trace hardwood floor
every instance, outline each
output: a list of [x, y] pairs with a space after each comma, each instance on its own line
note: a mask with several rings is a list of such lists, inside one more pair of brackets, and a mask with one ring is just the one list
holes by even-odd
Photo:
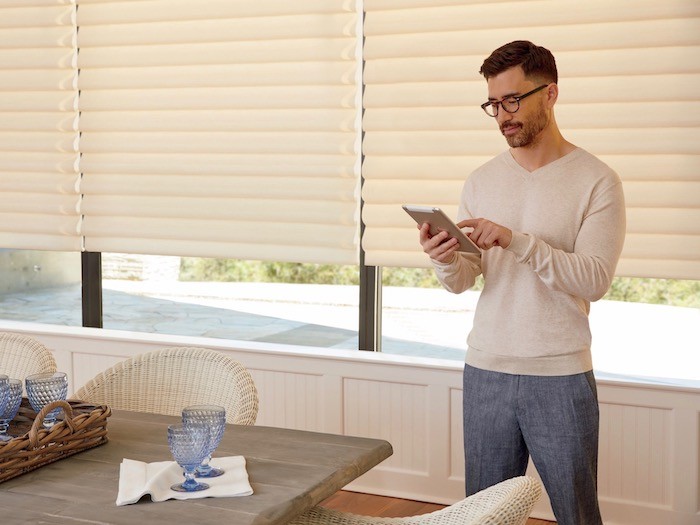
[[[443, 508], [443, 505], [368, 494], [358, 493], [347, 491], [340, 491], [320, 503], [325, 507], [341, 511], [364, 515], [382, 517], [402, 517], [428, 513]], [[527, 520], [527, 525], [554, 525], [554, 522], [531, 518]]]

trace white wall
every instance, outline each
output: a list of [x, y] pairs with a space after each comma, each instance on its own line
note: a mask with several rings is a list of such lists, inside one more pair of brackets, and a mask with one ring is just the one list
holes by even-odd
[[[461, 418], [461, 364], [457, 362], [348, 351], [90, 329], [1, 322], [0, 330], [22, 332], [39, 339], [53, 351], [60, 369], [69, 373], [71, 392], [99, 372], [126, 357], [166, 346], [206, 346], [231, 355], [251, 370], [260, 394], [260, 410], [257, 424], [384, 438], [393, 444], [394, 455], [349, 486], [350, 490], [449, 504], [463, 497], [463, 464]], [[605, 524], [654, 525], [700, 525], [700, 394], [699, 390], [598, 380], [601, 412], [599, 487], [601, 505]], [[553, 520], [546, 497], [536, 506], [533, 516]]]

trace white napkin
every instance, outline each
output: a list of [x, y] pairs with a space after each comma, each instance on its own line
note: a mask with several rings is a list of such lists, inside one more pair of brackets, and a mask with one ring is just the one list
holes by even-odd
[[223, 497], [246, 496], [254, 493], [249, 483], [244, 456], [232, 456], [215, 458], [209, 463], [214, 467], [222, 468], [225, 472], [219, 477], [197, 479], [210, 485], [209, 489], [193, 492], [177, 492], [170, 489], [171, 485], [184, 481], [183, 470], [173, 461], [147, 463], [124, 458], [120, 466], [119, 489], [116, 505], [120, 506], [135, 503], [145, 494], [150, 494], [153, 502], [160, 502], [169, 499], [186, 499], [212, 497]]

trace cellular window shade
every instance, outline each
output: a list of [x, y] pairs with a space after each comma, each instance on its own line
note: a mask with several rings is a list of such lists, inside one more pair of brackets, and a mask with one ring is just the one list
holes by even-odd
[[97, 251], [345, 264], [357, 264], [359, 248], [359, 157], [357, 27], [358, 15], [354, 2], [322, 0], [289, 1], [209, 0], [205, 2], [152, 0], [140, 2], [78, 1], [79, 46], [83, 215], [82, 229], [86, 250]]
[[30, 0], [0, 2], [0, 248], [78, 251], [82, 248], [78, 233], [79, 221], [77, 99], [77, 76], [75, 28], [75, 6], [67, 2]]
[[700, 100], [700, 2], [685, 0], [660, 3], [652, 0], [636, 1], [633, 6], [598, 0], [584, 2], [564, 1], [489, 2], [398, 0], [365, 0], [364, 91], [363, 220], [366, 226], [362, 243], [368, 265], [427, 267], [428, 261], [419, 246], [415, 224], [399, 207], [403, 203], [439, 205], [454, 218], [463, 182], [472, 170], [508, 147], [493, 121], [478, 107], [487, 97], [486, 81], [477, 73], [484, 58], [500, 45], [516, 39], [527, 39], [551, 49], [558, 60], [560, 95], [555, 112], [565, 138], [599, 156], [619, 173], [626, 193], [628, 232], [617, 275], [700, 280]]

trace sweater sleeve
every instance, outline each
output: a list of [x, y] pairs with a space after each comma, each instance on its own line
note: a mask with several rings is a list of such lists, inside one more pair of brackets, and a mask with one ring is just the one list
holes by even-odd
[[594, 302], [604, 296], [610, 286], [623, 245], [626, 225], [624, 197], [620, 180], [618, 182], [599, 191], [593, 195], [576, 237], [573, 253], [568, 253], [563, 250], [554, 248], [535, 236], [513, 231], [513, 240], [506, 250], [513, 254], [518, 262], [529, 266], [548, 288], [563, 292]]
[[477, 277], [481, 274], [480, 259], [479, 255], [471, 254], [464, 254], [458, 252], [450, 263], [441, 263], [432, 259], [430, 260], [432, 264], [438, 279], [445, 289], [453, 293], [460, 293], [466, 291], [474, 285]]
[[[450, 263], [441, 263], [435, 260], [430, 259], [434, 269], [436, 276], [444, 288], [450, 292], [455, 293], [461, 293], [472, 287], [475, 283], [477, 277], [482, 273], [481, 266], [481, 256], [477, 254], [468, 254], [456, 251], [456, 255]], [[463, 187], [458, 211], [457, 222], [473, 216], [467, 205], [469, 201], [471, 189], [470, 181], [466, 181]]]

